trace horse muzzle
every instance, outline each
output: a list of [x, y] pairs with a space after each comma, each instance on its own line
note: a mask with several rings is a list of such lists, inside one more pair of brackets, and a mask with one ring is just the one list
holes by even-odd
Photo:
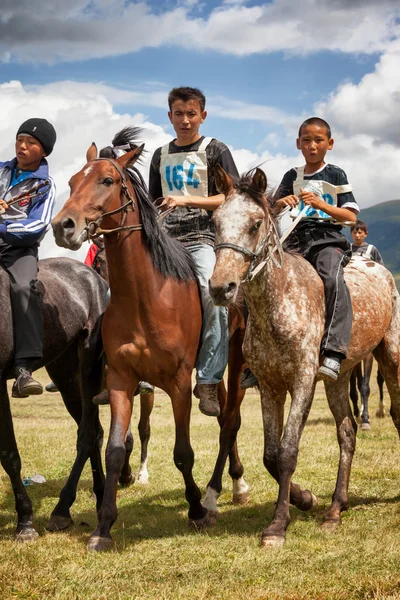
[[77, 250], [81, 247], [83, 242], [87, 240], [87, 231], [85, 227], [79, 227], [73, 217], [59, 214], [51, 221], [51, 223], [56, 244], [61, 247], [73, 250]]
[[213, 281], [213, 277], [209, 281], [209, 291], [212, 299], [215, 304], [219, 306], [227, 306], [235, 301], [237, 295], [238, 289], [238, 285], [232, 281], [227, 283], [221, 282], [218, 283]]

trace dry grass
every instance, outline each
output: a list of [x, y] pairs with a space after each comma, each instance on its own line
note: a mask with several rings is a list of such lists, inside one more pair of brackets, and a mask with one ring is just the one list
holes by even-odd
[[[343, 526], [334, 534], [322, 533], [320, 524], [334, 487], [338, 456], [335, 430], [322, 389], [318, 388], [312, 411], [303, 437], [295, 481], [310, 487], [319, 498], [319, 507], [314, 514], [304, 514], [294, 508], [285, 548], [272, 553], [258, 547], [261, 531], [272, 515], [278, 489], [262, 465], [263, 436], [258, 394], [248, 394], [244, 403], [239, 445], [247, 482], [251, 485], [251, 503], [244, 508], [231, 505], [230, 482], [227, 474], [224, 479], [224, 491], [220, 499], [220, 518], [216, 527], [200, 535], [187, 529], [187, 511], [181, 477], [173, 465], [172, 454], [174, 432], [170, 402], [158, 392], [152, 420], [152, 439], [150, 443], [150, 483], [146, 488], [135, 485], [118, 492], [119, 519], [113, 529], [115, 551], [108, 554], [88, 554], [85, 549], [87, 540], [96, 523], [89, 470], [85, 470], [73, 510], [75, 525], [67, 534], [47, 534], [45, 525], [73, 460], [76, 432], [58, 394], [47, 394], [37, 399], [12, 401], [14, 422], [23, 464], [23, 477], [41, 472], [48, 483], [29, 488], [35, 511], [35, 523], [41, 537], [35, 544], [17, 545], [12, 536], [15, 525], [14, 500], [7, 476], [0, 472], [0, 598], [73, 600], [78, 599], [229, 599], [240, 600], [361, 599], [388, 600], [400, 597], [399, 487], [398, 482], [400, 448], [397, 434], [390, 419], [378, 420], [374, 416], [377, 405], [376, 385], [374, 381], [370, 412], [372, 431], [359, 434], [350, 487], [350, 509], [343, 517]], [[217, 451], [218, 429], [215, 420], [203, 416], [194, 407], [192, 422], [192, 440], [196, 456], [195, 477], [203, 492], [211, 474]], [[102, 420], [108, 429], [108, 407], [102, 407]], [[135, 406], [133, 426], [138, 422], [138, 412]], [[132, 462], [138, 468], [138, 448]]]

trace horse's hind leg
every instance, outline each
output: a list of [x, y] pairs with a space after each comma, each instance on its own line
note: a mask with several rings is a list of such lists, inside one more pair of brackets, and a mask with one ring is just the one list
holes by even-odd
[[325, 515], [323, 526], [327, 528], [333, 528], [341, 523], [341, 512], [348, 509], [348, 490], [352, 461], [356, 444], [356, 439], [357, 425], [352, 414], [348, 400], [348, 380], [350, 376], [350, 372], [344, 372], [335, 383], [326, 381], [325, 384], [326, 393], [330, 409], [335, 419], [340, 453], [338, 472], [335, 490], [332, 497], [332, 503]]
[[377, 378], [377, 382], [379, 390], [379, 404], [378, 409], [376, 412], [376, 417], [379, 418], [384, 418], [385, 416], [385, 411], [384, 394], [383, 390], [384, 378], [381, 371], [380, 367], [378, 365]]
[[362, 367], [360, 363], [353, 368], [350, 379], [350, 390], [349, 394], [353, 405], [353, 410], [354, 416], [357, 420], [360, 414], [358, 406], [358, 398], [357, 385], [358, 375], [357, 370]]
[[89, 361], [82, 359], [79, 363], [79, 354], [75, 345], [69, 349], [68, 355], [64, 355], [52, 363], [48, 365], [47, 369], [51, 378], [57, 385], [63, 398], [66, 408], [78, 425], [77, 448], [77, 454], [68, 479], [61, 492], [59, 500], [50, 517], [47, 527], [51, 532], [65, 529], [70, 526], [73, 522], [70, 512], [70, 508], [75, 500], [78, 483], [86, 461], [90, 458], [93, 477], [93, 490], [96, 496], [97, 511], [101, 506], [104, 488], [104, 475], [101, 458], [101, 448], [103, 437], [103, 430], [99, 420], [98, 407], [92, 403], [93, 396], [99, 392], [101, 379], [101, 361]]
[[382, 374], [387, 387], [391, 403], [390, 413], [400, 437], [400, 351], [398, 338], [392, 337], [389, 342], [384, 339], [374, 351], [374, 355], [379, 364], [379, 368]]
[[369, 421], [368, 404], [370, 393], [370, 379], [372, 370], [373, 362], [373, 357], [372, 352], [365, 357], [364, 361], [364, 371], [362, 379], [362, 383], [360, 391], [362, 402], [361, 425], [360, 430], [370, 430], [371, 428]]
[[33, 514], [32, 507], [32, 503], [22, 482], [21, 477], [21, 461], [16, 442], [13, 425], [12, 417], [6, 383], [6, 378], [0, 373], [0, 460], [3, 467], [10, 479], [15, 499], [15, 506], [17, 514], [17, 526], [15, 532], [16, 540], [22, 542], [35, 540], [39, 535], [33, 526], [32, 519]]
[[141, 443], [140, 467], [138, 475], [138, 483], [147, 484], [149, 478], [147, 466], [148, 449], [148, 445], [150, 438], [151, 429], [150, 424], [150, 418], [154, 405], [154, 391], [153, 393], [140, 395], [140, 418], [138, 426], [138, 430]]

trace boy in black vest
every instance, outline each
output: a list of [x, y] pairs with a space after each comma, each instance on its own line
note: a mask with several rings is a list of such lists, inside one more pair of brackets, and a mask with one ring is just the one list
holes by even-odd
[[366, 243], [366, 239], [368, 235], [368, 229], [366, 223], [360, 220], [357, 220], [354, 225], [351, 226], [351, 235], [353, 239], [352, 247], [352, 256], [362, 256], [366, 258], [369, 258], [378, 263], [384, 265], [383, 260], [379, 252], [375, 246], [371, 244]]

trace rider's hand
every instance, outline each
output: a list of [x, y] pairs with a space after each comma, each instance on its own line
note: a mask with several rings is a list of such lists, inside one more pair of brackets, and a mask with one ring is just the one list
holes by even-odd
[[304, 191], [301, 187], [301, 190], [299, 196], [303, 201], [305, 205], [308, 205], [315, 209], [322, 209], [324, 204], [326, 204], [322, 198], [309, 191]]
[[275, 207], [283, 209], [287, 206], [289, 206], [292, 208], [296, 206], [298, 204], [299, 200], [297, 196], [295, 195], [290, 195], [276, 201], [275, 203]]
[[1, 199], [0, 200], [0, 209], [2, 209], [4, 211], [8, 209], [9, 207], [9, 206], [5, 200]]
[[158, 208], [162, 211], [180, 206], [185, 206], [185, 196], [175, 196], [169, 195], [164, 198], [162, 202], [158, 205]]

